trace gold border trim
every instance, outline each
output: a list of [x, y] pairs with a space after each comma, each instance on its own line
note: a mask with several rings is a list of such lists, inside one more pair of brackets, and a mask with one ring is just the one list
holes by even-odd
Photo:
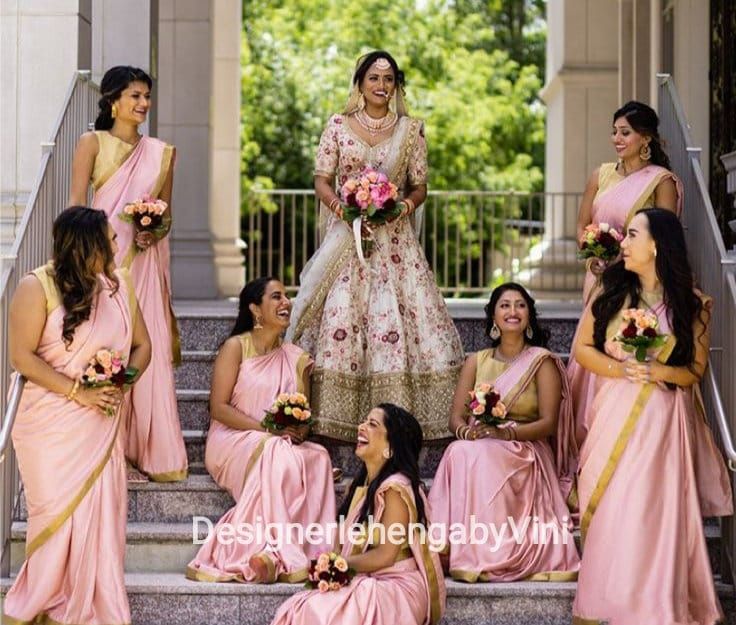
[[577, 616], [578, 615], [573, 615], [572, 620], [572, 625], [605, 625], [609, 621], [604, 620], [594, 619], [589, 619]]
[[578, 577], [578, 571], [546, 571], [542, 572], [536, 573], [524, 579], [523, 581], [540, 582], [568, 582], [577, 581]]
[[637, 199], [630, 210], [623, 225], [624, 234], [630, 222], [638, 211], [642, 208], [649, 198], [654, 192], [656, 188], [665, 178], [674, 177], [674, 175], [670, 170], [665, 170], [659, 172], [647, 186], [644, 191]]
[[114, 426], [114, 433], [111, 442], [100, 463], [94, 468], [89, 477], [85, 480], [80, 489], [71, 501], [53, 521], [40, 532], [36, 536], [31, 542], [26, 545], [26, 560], [30, 558], [45, 542], [49, 540], [58, 529], [66, 522], [83, 499], [104, 470], [111, 456], [114, 447], [116, 443], [121, 419], [119, 410], [116, 418], [117, 422]]
[[[635, 429], [639, 419], [649, 399], [656, 387], [655, 383], [648, 383], [640, 390], [613, 447], [612, 451], [598, 479], [580, 523], [581, 539], [581, 546], [584, 546], [585, 539], [594, 514], [613, 476], [622, 455]], [[669, 334], [666, 344], [657, 356], [657, 360], [663, 363], [667, 361], [675, 346], [676, 341], [673, 336]]]
[[273, 435], [267, 433], [260, 441], [247, 463], [244, 473], [243, 482], [241, 488], [241, 494], [245, 487], [247, 480], [251, 473], [256, 462], [261, 456], [268, 441], [273, 438]]
[[188, 475], [188, 469], [179, 470], [154, 474], [146, 474], [149, 479], [154, 482], [175, 482], [182, 481], [186, 479]]
[[[53, 619], [46, 613], [37, 614], [32, 620], [20, 620], [8, 615], [3, 612], [2, 615], [2, 621], [3, 625], [83, 625], [81, 624], [63, 623]], [[127, 623], [115, 624], [118, 625], [132, 625], [128, 621]]]
[[291, 573], [282, 573], [277, 576], [277, 581], [280, 583], [288, 583], [292, 584], [305, 582], [308, 578], [309, 573], [307, 568], [303, 568], [298, 570]]
[[238, 574], [219, 576], [210, 575], [210, 574], [199, 571], [191, 566], [187, 566], [185, 576], [188, 579], [192, 581], [206, 582], [211, 583], [237, 582], [246, 583], [244, 578]]
[[152, 197], [158, 198], [171, 168], [174, 149], [173, 145], [167, 144], [164, 146], [161, 163], [161, 168], [155, 184], [151, 192]]

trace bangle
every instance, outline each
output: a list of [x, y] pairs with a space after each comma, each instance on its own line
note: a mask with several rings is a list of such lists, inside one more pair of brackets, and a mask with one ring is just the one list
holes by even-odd
[[514, 427], [510, 427], [509, 430], [511, 440], [515, 440], [514, 441], [518, 440], [517, 435], [516, 429]]
[[469, 435], [471, 431], [472, 428], [470, 426], [466, 425], [461, 433], [461, 436], [462, 440], [469, 440]]
[[336, 206], [338, 206], [340, 202], [338, 198], [333, 198], [330, 202], [328, 206], [329, 210], [334, 213], [336, 213]]
[[70, 401], [74, 400], [75, 397], [78, 391], [80, 383], [79, 379], [76, 379], [73, 385], [71, 390], [64, 396]]
[[415, 205], [413, 201], [407, 197], [402, 200], [405, 205], [406, 205], [407, 209], [407, 215], [413, 213], [415, 210]]
[[456, 439], [460, 439], [461, 437], [458, 431], [466, 425], [462, 424], [458, 426], [457, 426], [454, 432], [455, 437]]

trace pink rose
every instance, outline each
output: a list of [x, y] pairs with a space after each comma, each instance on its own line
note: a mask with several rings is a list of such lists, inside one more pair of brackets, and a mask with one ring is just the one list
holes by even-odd
[[148, 226], [152, 223], [152, 219], [151, 218], [147, 216], [143, 216], [140, 220], [140, 224], [144, 227]]
[[327, 592], [330, 588], [330, 587], [329, 583], [325, 580], [320, 580], [319, 584], [318, 585], [318, 590], [322, 593]]
[[477, 416], [481, 415], [485, 412], [485, 408], [484, 406], [479, 404], [479, 405], [472, 409], [472, 413]]
[[329, 584], [329, 588], [331, 591], [335, 591], [339, 590], [341, 586], [338, 582], [334, 581]]
[[346, 560], [342, 557], [338, 556], [335, 561], [335, 567], [338, 571], [343, 572], [347, 572], [348, 568], [348, 564]]
[[112, 358], [110, 352], [107, 350], [99, 350], [96, 354], [97, 363], [98, 362], [106, 369], [110, 369], [112, 362]]

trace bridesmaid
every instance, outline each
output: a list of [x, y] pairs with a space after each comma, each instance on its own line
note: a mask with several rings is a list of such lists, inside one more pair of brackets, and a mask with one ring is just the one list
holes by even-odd
[[304, 527], [313, 523], [327, 524], [333, 521], [335, 514], [334, 488], [330, 458], [324, 447], [305, 440], [309, 432], [309, 426], [285, 428], [282, 435], [272, 435], [261, 424], [262, 418], [280, 393], [299, 392], [309, 395], [309, 378], [312, 365], [311, 357], [295, 345], [281, 342], [281, 336], [289, 325], [291, 305], [282, 283], [273, 277], [252, 280], [241, 292], [238, 317], [230, 336], [222, 345], [215, 361], [210, 398], [211, 425], [206, 446], [205, 465], [217, 484], [229, 492], [237, 503], [222, 518], [187, 569], [187, 577], [197, 581], [298, 582], [306, 580], [309, 560], [325, 549], [323, 544], [284, 544], [275, 550], [255, 541], [247, 545], [221, 540], [221, 533], [242, 524], [296, 523]]
[[[272, 625], [338, 625], [352, 623], [370, 625], [417, 625], [438, 623], [445, 610], [445, 587], [438, 555], [429, 549], [428, 540], [421, 540], [419, 528], [413, 525], [415, 533], [398, 544], [389, 541], [370, 541], [350, 542], [361, 534], [345, 531], [347, 542], [337, 548], [357, 574], [348, 585], [337, 590], [322, 593], [318, 590], [304, 591], [290, 597], [278, 610]], [[404, 537], [408, 536], [410, 523], [428, 527], [429, 510], [419, 475], [418, 460], [423, 440], [422, 430], [417, 420], [405, 410], [392, 404], [384, 403], [370, 411], [358, 428], [356, 455], [364, 463], [353, 482], [339, 512], [340, 520], [346, 522], [347, 528], [368, 523], [369, 517], [392, 531], [402, 527]]]
[[[574, 353], [580, 364], [600, 377], [600, 388], [591, 407], [592, 425], [581, 454], [579, 484], [581, 523], [584, 551], [574, 608], [574, 623], [622, 625], [645, 623], [711, 625], [723, 617], [715, 591], [703, 530], [702, 515], [731, 515], [733, 510], [729, 477], [702, 415], [695, 412], [694, 392], [707, 366], [711, 301], [695, 290], [681, 223], [671, 211], [655, 208], [640, 211], [630, 222], [622, 245], [623, 259], [605, 270], [602, 291], [583, 318]], [[669, 337], [663, 346], [651, 354], [652, 360], [639, 364], [614, 338], [620, 330], [622, 309], [643, 308], [659, 317], [658, 332]], [[709, 470], [694, 471], [694, 456], [699, 464], [709, 463]]]
[[[471, 355], [466, 359], [455, 393], [449, 426], [459, 440], [449, 445], [438, 467], [429, 497], [434, 522], [450, 527], [457, 522], [470, 529], [472, 520], [506, 533], [494, 545], [452, 544], [447, 549], [449, 574], [458, 581], [568, 581], [576, 579], [579, 563], [566, 498], [574, 504], [573, 481], [577, 457], [569, 393], [563, 363], [545, 348], [550, 333], [539, 326], [534, 301], [523, 287], [513, 282], [495, 288], [486, 309], [486, 325], [493, 347]], [[509, 412], [510, 427], [501, 429], [483, 424], [470, 415], [467, 406], [469, 393], [480, 383], [491, 383]], [[517, 528], [523, 528], [520, 541], [514, 534], [508, 518], [513, 518]]]
[[[85, 204], [90, 181], [94, 189], [93, 207], [104, 210], [117, 234], [119, 248], [115, 259], [118, 266], [129, 267], [142, 313], [150, 333], [153, 349], [151, 365], [123, 406], [127, 458], [141, 472], [154, 481], [179, 481], [186, 478], [188, 465], [178, 414], [174, 384], [173, 365], [180, 357], [177, 327], [171, 308], [168, 228], [163, 238], [157, 239], [149, 232], [135, 232], [134, 226], [119, 219], [127, 204], [149, 195], [169, 204], [163, 219], [169, 229], [171, 225], [171, 204], [175, 151], [173, 146], [139, 133], [139, 126], [145, 122], [150, 105], [152, 79], [141, 69], [120, 65], [107, 71], [101, 83], [100, 113], [95, 123], [96, 131], [82, 134], [74, 156], [70, 204]], [[129, 476], [132, 481], [145, 481], [145, 477], [132, 469]]]
[[74, 206], [63, 211], [53, 224], [53, 260], [20, 280], [9, 309], [9, 353], [14, 370], [27, 378], [12, 435], [28, 507], [26, 560], [5, 599], [3, 623], [30, 623], [121, 624], [131, 622], [123, 572], [127, 510], [124, 450], [119, 430], [121, 391], [114, 387], [86, 388], [78, 383], [90, 360], [102, 349], [118, 350], [130, 366], [145, 371], [152, 349], [126, 270], [114, 270], [115, 235], [103, 212]]
[[[577, 226], [578, 241], [582, 240], [585, 227], [591, 224], [607, 223], [622, 234], [636, 212], [642, 208], [657, 206], [674, 212], [679, 216], [682, 209], [683, 196], [681, 183], [672, 172], [669, 159], [663, 148], [658, 131], [659, 120], [654, 110], [642, 102], [630, 101], [614, 113], [611, 140], [618, 157], [617, 163], [604, 163], [593, 171], [587, 183], [579, 211]], [[578, 443], [582, 444], [590, 425], [588, 410], [595, 390], [595, 376], [578, 365], [572, 354], [568, 364], [568, 376], [573, 395]], [[598, 285], [605, 265], [602, 261], [588, 263], [583, 289], [583, 305], [589, 305], [594, 288]]]

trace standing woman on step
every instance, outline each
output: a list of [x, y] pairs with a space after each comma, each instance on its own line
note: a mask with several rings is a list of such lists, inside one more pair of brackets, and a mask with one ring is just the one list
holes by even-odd
[[420, 525], [427, 529], [432, 519], [419, 475], [418, 459], [423, 440], [421, 428], [414, 416], [394, 404], [381, 404], [369, 412], [358, 428], [356, 455], [364, 463], [351, 485], [339, 513], [340, 520], [345, 523], [345, 544], [337, 537], [337, 550], [356, 574], [349, 584], [331, 591], [309, 590], [293, 595], [278, 610], [271, 625], [436, 625], [445, 611], [446, 592], [439, 557], [429, 546], [428, 533], [421, 533]]
[[[115, 259], [118, 266], [129, 268], [143, 316], [150, 334], [153, 350], [150, 367], [125, 401], [122, 409], [127, 459], [141, 472], [154, 481], [179, 481], [186, 478], [188, 466], [175, 395], [173, 367], [180, 357], [177, 327], [171, 307], [168, 234], [171, 226], [171, 206], [175, 149], [161, 140], [139, 134], [139, 125], [145, 122], [150, 105], [152, 79], [141, 69], [119, 65], [106, 71], [101, 84], [100, 112], [95, 123], [96, 130], [81, 136], [74, 156], [70, 204], [85, 204], [90, 181], [95, 191], [91, 206], [105, 211], [118, 236], [118, 250]], [[156, 234], [144, 231], [137, 232], [135, 226], [120, 219], [126, 206], [147, 196], [162, 200], [168, 205], [163, 216], [164, 227]], [[131, 471], [130, 478], [135, 481], [146, 480], [136, 471]]]
[[[433, 521], [448, 528], [457, 523], [469, 528], [473, 521], [506, 532], [497, 544], [447, 544], [446, 551], [450, 576], [459, 581], [570, 581], [576, 579], [579, 563], [568, 506], [576, 508], [574, 484], [577, 456], [571, 403], [563, 363], [545, 348], [549, 333], [539, 326], [534, 301], [523, 287], [513, 282], [495, 288], [486, 309], [486, 329], [493, 347], [468, 356], [456, 389], [449, 426], [458, 440], [448, 447], [438, 467], [429, 497], [433, 512]], [[482, 384], [490, 384], [508, 413], [502, 428], [485, 424], [473, 417], [468, 406], [471, 392]], [[512, 533], [509, 517], [521, 528], [521, 540]]]
[[[599, 376], [600, 387], [591, 406], [591, 428], [581, 451], [579, 485], [583, 554], [572, 623], [583, 625], [602, 623], [630, 625], [646, 623], [711, 625], [723, 617], [715, 591], [701, 517], [733, 514], [730, 481], [706, 423], [697, 387], [708, 363], [711, 299], [695, 291], [682, 226], [672, 211], [655, 208], [641, 211], [631, 219], [622, 247], [622, 258], [603, 273], [602, 290], [583, 317], [574, 355], [582, 366]], [[649, 350], [646, 362], [639, 362], [623, 349], [624, 310], [640, 309], [657, 318], [656, 333], [667, 337], [662, 344]], [[635, 315], [637, 327], [645, 327], [641, 314]]]
[[236, 503], [220, 520], [187, 569], [187, 578], [200, 581], [276, 582], [302, 582], [306, 580], [309, 560], [324, 549], [324, 545], [284, 541], [274, 549], [256, 539], [248, 544], [220, 539], [229, 531], [244, 524], [265, 528], [269, 523], [307, 525], [314, 523], [325, 525], [334, 521], [335, 505], [331, 463], [328, 452], [322, 446], [306, 441], [310, 426], [288, 427], [274, 435], [261, 422], [280, 393], [301, 393], [309, 397], [312, 358], [298, 346], [280, 340], [290, 321], [291, 305], [282, 282], [267, 276], [250, 282], [241, 290], [238, 317], [230, 336], [220, 347], [214, 366], [210, 396], [210, 422], [204, 463], [217, 484], [228, 491]]
[[[578, 215], [577, 235], [580, 245], [587, 225], [605, 223], [622, 235], [637, 211], [645, 207], [657, 206], [674, 212], [679, 216], [682, 209], [683, 196], [682, 185], [677, 177], [672, 173], [670, 163], [658, 133], [659, 120], [654, 110], [643, 102], [630, 101], [614, 113], [611, 140], [618, 158], [617, 163], [604, 163], [593, 171], [586, 185]], [[595, 376], [583, 368], [571, 357], [568, 364], [568, 376], [573, 395], [577, 443], [581, 445], [590, 426], [589, 409], [595, 390]], [[589, 262], [584, 281], [583, 294], [583, 307], [590, 304], [592, 294], [599, 282], [605, 263], [597, 259]]]
[[[320, 140], [315, 169], [315, 191], [321, 202], [321, 220], [327, 231], [318, 250], [303, 269], [288, 338], [314, 356], [313, 403], [318, 419], [316, 433], [338, 440], [353, 441], [361, 418], [378, 402], [390, 401], [413, 412], [428, 440], [448, 437], [446, 417], [463, 356], [461, 341], [419, 243], [417, 211], [427, 195], [427, 152], [422, 121], [408, 116], [403, 98], [404, 76], [392, 56], [377, 50], [358, 59], [345, 111], [330, 118]], [[400, 213], [393, 221], [374, 228], [372, 252], [367, 259], [362, 253], [360, 229], [343, 219], [343, 201], [335, 190], [369, 166], [384, 175], [398, 188]]]
[[121, 625], [131, 623], [123, 571], [126, 536], [127, 498], [120, 404], [123, 392], [114, 386], [91, 388], [80, 385], [80, 379], [100, 350], [117, 350], [126, 364], [143, 372], [149, 363], [151, 346], [126, 269], [114, 269], [115, 235], [103, 212], [77, 206], [65, 210], [53, 224], [53, 261], [21, 279], [11, 302], [9, 318], [9, 350], [13, 369], [27, 378], [12, 433], [28, 509], [26, 560], [5, 599], [3, 624], [48, 623]]

